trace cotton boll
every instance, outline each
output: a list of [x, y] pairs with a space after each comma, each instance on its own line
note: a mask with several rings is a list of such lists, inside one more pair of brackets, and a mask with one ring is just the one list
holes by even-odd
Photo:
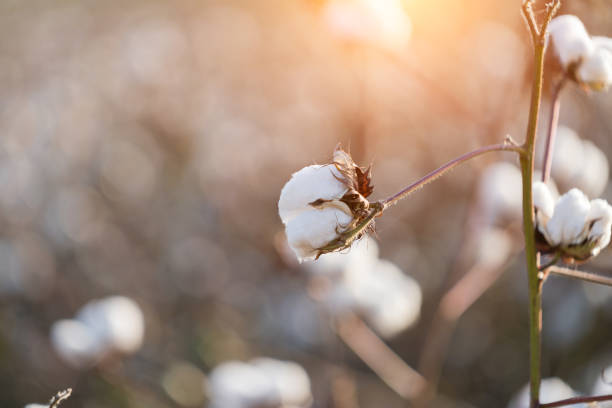
[[210, 406], [217, 408], [252, 408], [261, 406], [268, 407], [276, 407], [280, 405], [280, 396], [273, 380], [262, 370], [250, 364], [236, 361], [230, 361], [221, 364], [213, 369], [210, 374], [207, 386], [210, 399]]
[[414, 324], [419, 319], [422, 300], [422, 293], [420, 287], [416, 281], [402, 272], [396, 265], [388, 261], [380, 260], [369, 273], [354, 273], [347, 278], [348, 289], [355, 300], [356, 307], [363, 313], [367, 322], [384, 337], [392, 337]]
[[508, 220], [517, 219], [520, 217], [522, 205], [522, 180], [520, 171], [515, 165], [505, 162], [500, 162], [489, 166], [483, 173], [478, 186], [478, 200], [481, 208], [481, 212], [486, 223], [491, 224], [498, 224]]
[[607, 90], [612, 82], [612, 53], [606, 49], [598, 46], [594, 51], [586, 56], [578, 68], [576, 75], [580, 82], [586, 85], [592, 90], [596, 91]]
[[92, 366], [101, 358], [105, 351], [104, 340], [93, 330], [83, 323], [77, 320], [60, 320], [51, 326], [51, 342], [58, 355], [67, 363], [75, 368], [87, 368]]
[[282, 189], [278, 205], [279, 210], [279, 214], [284, 224], [287, 224], [293, 218], [302, 212], [311, 209], [310, 203], [320, 199], [327, 200], [332, 200], [341, 198], [346, 192], [348, 188], [341, 182], [337, 178], [342, 176], [333, 165], [313, 165], [304, 168], [293, 174], [291, 179]]
[[590, 54], [593, 50], [594, 46], [583, 24], [579, 18], [572, 15], [564, 15], [554, 18], [547, 28], [553, 43], [555, 52], [564, 68], [567, 69], [570, 64], [578, 62]]
[[591, 228], [588, 235], [588, 240], [591, 242], [596, 242], [595, 255], [603, 248], [609, 245], [612, 226], [612, 208], [607, 201], [600, 199], [591, 201], [591, 207], [586, 222], [588, 224], [592, 224]]
[[594, 36], [593, 35], [592, 40], [595, 46], [601, 48], [608, 50], [610, 52], [612, 52], [612, 38], [603, 36]]
[[283, 406], [300, 407], [307, 405], [312, 399], [310, 380], [305, 370], [299, 365], [293, 362], [287, 361], [283, 361], [267, 358], [260, 358], [250, 361], [253, 366], [259, 369], [271, 379], [276, 388]]
[[315, 208], [302, 212], [294, 217], [287, 223], [286, 228], [287, 239], [290, 246], [296, 254], [300, 262], [314, 259], [318, 253], [318, 249], [324, 246], [338, 237], [338, 233], [344, 230], [353, 221], [353, 217], [335, 208], [328, 208], [316, 209]]
[[554, 246], [561, 244], [573, 244], [578, 242], [584, 229], [587, 215], [590, 209], [590, 203], [586, 196], [578, 189], [573, 189], [563, 195], [556, 204], [552, 218], [548, 222], [546, 226], [547, 237], [550, 239], [550, 243]]
[[489, 227], [480, 232], [478, 238], [476, 250], [476, 257], [478, 264], [485, 267], [498, 268], [507, 260], [512, 252], [513, 246], [513, 238], [507, 231], [499, 228]]
[[49, 408], [49, 405], [37, 404], [28, 404], [23, 408]]
[[77, 314], [77, 319], [87, 325], [96, 332], [99, 337], [105, 340], [107, 347], [123, 353], [131, 353], [137, 351], [140, 347], [142, 343], [144, 335], [144, 318], [141, 310], [135, 302], [127, 297], [117, 296], [89, 303]]
[[[556, 377], [551, 378], [542, 379], [540, 393], [540, 403], [547, 403], [569, 398], [576, 397], [577, 393], [568, 385], [562, 380]], [[514, 396], [508, 405], [508, 408], [529, 408], [530, 404], [529, 403], [529, 384], [527, 384]], [[579, 408], [586, 408], [586, 404], [573, 405]]]

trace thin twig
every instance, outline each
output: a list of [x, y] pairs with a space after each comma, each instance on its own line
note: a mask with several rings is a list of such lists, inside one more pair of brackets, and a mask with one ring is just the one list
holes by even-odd
[[512, 151], [522, 155], [524, 151], [522, 147], [516, 146], [509, 143], [503, 143], [482, 147], [452, 160], [421, 178], [394, 195], [382, 201], [385, 208], [390, 206], [417, 190], [440, 177], [458, 165], [473, 158], [489, 152], [498, 151]]
[[336, 331], [338, 335], [359, 357], [365, 363], [396, 393], [407, 400], [411, 400], [422, 393], [426, 386], [426, 382], [423, 377], [406, 363], [392, 350], [356, 315], [351, 314], [337, 320]]
[[62, 402], [70, 397], [72, 393], [72, 388], [67, 389], [63, 391], [59, 391], [54, 397], [52, 397], [49, 403], [49, 408], [57, 408]]
[[551, 107], [548, 128], [542, 172], [542, 180], [545, 184], [549, 180], [552, 166], [552, 155], [558, 126], [560, 107], [560, 94], [566, 82], [566, 76], [563, 77], [554, 88], [552, 96]]
[[549, 403], [544, 403], [540, 404], [540, 408], [549, 408], [565, 406], [578, 404], [585, 403], [599, 402], [608, 401], [612, 400], [612, 395], [603, 395], [601, 396], [579, 397], [570, 398]]
[[572, 278], [586, 281], [603, 285], [612, 286], [612, 277], [605, 276], [588, 272], [576, 270], [568, 268], [557, 266], [550, 266], [547, 270], [551, 273], [558, 275]]

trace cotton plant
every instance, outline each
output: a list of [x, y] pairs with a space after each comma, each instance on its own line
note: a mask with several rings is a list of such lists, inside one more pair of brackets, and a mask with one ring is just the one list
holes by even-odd
[[112, 296], [103, 299], [91, 301], [82, 307], [74, 319], [63, 319], [55, 322], [51, 328], [51, 341], [54, 348], [61, 359], [74, 368], [82, 369], [92, 367], [109, 355], [114, 354], [131, 354], [139, 350], [143, 342], [145, 326], [143, 312], [135, 301], [129, 298], [121, 296]]
[[210, 401], [209, 408], [259, 408], [263, 407], [278, 408], [306, 408], [312, 405], [312, 397], [310, 380], [305, 370], [297, 363], [269, 358], [257, 358], [248, 362], [236, 361], [227, 361], [216, 366], [211, 372], [205, 386]]
[[[464, 154], [450, 161], [387, 198], [372, 201], [372, 169], [359, 167], [347, 153], [337, 148], [328, 164], [308, 166], [296, 172], [282, 189], [278, 207], [289, 245], [301, 263], [348, 252], [351, 246], [375, 230], [375, 220], [400, 201], [464, 162], [491, 152], [507, 152], [515, 154], [520, 165], [520, 185], [523, 234], [528, 286], [529, 329], [529, 382], [526, 400], [520, 406], [539, 408], [612, 400], [612, 396], [580, 397], [571, 392], [546, 396], [551, 385], [558, 385], [560, 380], [542, 380], [542, 302], [543, 288], [549, 275], [554, 274], [612, 286], [611, 278], [576, 269], [576, 264], [582, 264], [601, 253], [609, 245], [612, 226], [612, 208], [606, 201], [596, 197], [602, 188], [598, 185], [587, 190], [590, 198], [577, 186], [558, 196], [550, 178], [559, 113], [559, 96], [562, 85], [570, 79], [589, 91], [605, 90], [612, 80], [610, 60], [610, 38], [592, 37], [576, 16], [563, 16], [553, 19], [560, 7], [561, 0], [553, 0], [541, 11], [534, 11], [535, 0], [524, 0], [521, 10], [529, 31], [534, 51], [534, 61], [532, 95], [525, 140], [519, 144], [508, 136], [501, 143], [483, 147]], [[543, 157], [540, 174], [536, 177], [536, 142], [538, 137], [546, 51], [549, 47], [563, 70], [563, 77], [553, 88], [549, 125], [544, 134]], [[347, 275], [348, 290], [343, 290], [345, 300], [363, 292], [364, 305], [378, 297], [391, 297], [392, 287], [384, 285], [385, 273], [396, 277], [398, 272], [371, 274], [369, 283], [352, 285], [351, 280], [360, 276], [359, 268], [355, 268]], [[414, 399], [421, 404], [430, 400], [435, 393], [435, 384], [426, 376], [419, 392], [406, 394], [399, 390], [400, 395]], [[502, 193], [505, 186], [489, 184], [489, 191], [499, 190], [499, 208], [507, 207], [511, 213], [517, 210], [517, 203]], [[569, 396], [559, 401], [542, 402], [547, 398], [557, 399]], [[410, 377], [422, 380], [412, 369]], [[491, 265], [499, 261], [492, 258]], [[370, 358], [369, 364], [377, 363]], [[418, 298], [416, 291], [411, 296]], [[378, 295], [368, 295], [378, 291]]]
[[549, 29], [555, 54], [558, 58], [560, 64], [567, 76], [587, 89], [595, 91], [607, 90], [612, 82], [612, 38], [600, 36], [591, 37], [580, 19], [573, 15], [563, 15], [555, 18], [550, 22]]

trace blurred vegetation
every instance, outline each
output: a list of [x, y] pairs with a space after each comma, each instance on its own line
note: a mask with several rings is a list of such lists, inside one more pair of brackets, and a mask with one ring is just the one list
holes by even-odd
[[[275, 207], [281, 189], [293, 171], [315, 162], [326, 162], [338, 141], [351, 148], [359, 163], [374, 162], [374, 198], [383, 198], [451, 158], [479, 145], [501, 142], [507, 133], [522, 141], [526, 120], [530, 82], [530, 43], [519, 14], [519, 1], [406, 0], [405, 8], [413, 27], [408, 47], [392, 50], [339, 37], [323, 18], [325, 0], [227, 0], [135, 1], [5, 0], [0, 3], [0, 385], [0, 407], [16, 407], [48, 400], [57, 390], [72, 387], [75, 393], [63, 406], [95, 408], [202, 406], [205, 398], [177, 398], [168, 388], [168, 372], [182, 363], [198, 378], [226, 359], [246, 359], [263, 355], [300, 362], [310, 374], [316, 407], [397, 407], [406, 405], [336, 338], [322, 309], [307, 296], [305, 271], [282, 255], [282, 226]], [[413, 367], [417, 364], [435, 306], [453, 276], [480, 169], [505, 155], [493, 155], [461, 168], [387, 212], [376, 225], [382, 257], [392, 260], [421, 284], [425, 301], [420, 323], [388, 344]], [[457, 326], [440, 385], [448, 406], [501, 406], [527, 381], [527, 333], [525, 262], [519, 256], [493, 288], [471, 308]], [[547, 283], [544, 298], [544, 376], [557, 375], [585, 393], [610, 359], [611, 290], [554, 279]], [[71, 316], [90, 299], [115, 294], [130, 296], [145, 310], [146, 342], [138, 354], [79, 372], [63, 364], [50, 346], [49, 329], [54, 321]], [[560, 119], [611, 155], [612, 97], [567, 89]], [[593, 34], [611, 35], [612, 4], [601, 0], [584, 3], [569, 2], [562, 12], [578, 13]], [[592, 267], [606, 271], [612, 266], [612, 257], [605, 252]], [[612, 199], [609, 186], [603, 198]]]

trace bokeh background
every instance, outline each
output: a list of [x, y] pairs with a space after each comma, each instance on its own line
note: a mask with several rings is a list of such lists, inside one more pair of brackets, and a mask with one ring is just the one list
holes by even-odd
[[[267, 356], [299, 362], [310, 375], [315, 407], [407, 407], [407, 402], [390, 390], [335, 334], [326, 311], [308, 295], [308, 274], [287, 252], [276, 205], [281, 189], [293, 172], [308, 164], [328, 162], [337, 143], [350, 149], [358, 163], [373, 164], [374, 199], [384, 198], [453, 157], [484, 144], [499, 143], [508, 133], [521, 142], [526, 125], [531, 75], [531, 51], [518, 0], [377, 1], [386, 12], [375, 15], [332, 11], [327, 0], [184, 0], [178, 1], [2, 0], [0, 12], [0, 407], [17, 407], [46, 400], [61, 388], [74, 387], [74, 394], [64, 406], [88, 408], [206, 406], [205, 378], [219, 362]], [[464, 270], [469, 214], [474, 211], [480, 172], [491, 162], [515, 159], [509, 154], [492, 154], [471, 162], [389, 210], [376, 224], [381, 257], [392, 261], [420, 284], [424, 299], [419, 323], [386, 343], [411, 366], [416, 367], [427, 343], [427, 333], [441, 295]], [[461, 318], [452, 337], [439, 388], [448, 406], [504, 406], [528, 378], [526, 279], [521, 255], [507, 264], [499, 280]], [[612, 289], [552, 278], [545, 289], [543, 375], [562, 377], [575, 389], [587, 394], [602, 369], [612, 361]], [[89, 300], [111, 295], [129, 295], [144, 311], [146, 329], [143, 347], [136, 353], [81, 371], [63, 363], [52, 347], [48, 332], [55, 321], [73, 316]], [[608, 93], [588, 94], [572, 85], [564, 91], [560, 120], [611, 156], [612, 96]], [[561, 12], [578, 14], [592, 34], [612, 35], [612, 2], [604, 0], [566, 2]], [[588, 267], [604, 273], [612, 268], [612, 255], [605, 253]], [[170, 383], [175, 367], [190, 367], [178, 383], [191, 384], [176, 392]], [[612, 200], [612, 190], [608, 187], [601, 196]], [[347, 10], [361, 0], [346, 0]]]

